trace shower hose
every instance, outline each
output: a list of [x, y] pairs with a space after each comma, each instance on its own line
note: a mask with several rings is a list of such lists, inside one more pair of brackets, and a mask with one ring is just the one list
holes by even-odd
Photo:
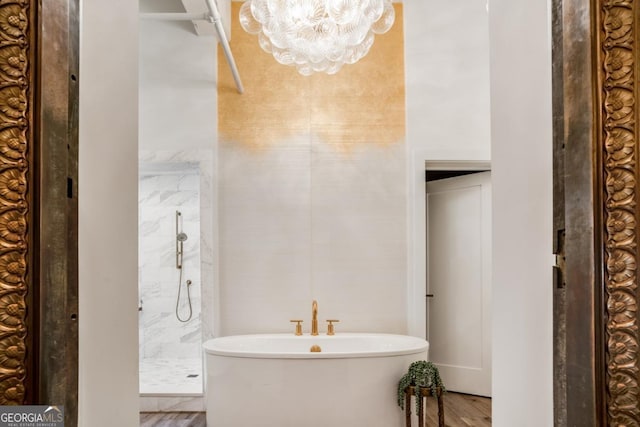
[[178, 320], [184, 323], [188, 322], [192, 317], [193, 312], [192, 308], [192, 304], [190, 294], [190, 287], [193, 281], [189, 280], [186, 281], [187, 290], [188, 310], [188, 317], [184, 319], [180, 317], [179, 311], [179, 307], [181, 295], [183, 269], [181, 265], [179, 269], [178, 291], [175, 313]]

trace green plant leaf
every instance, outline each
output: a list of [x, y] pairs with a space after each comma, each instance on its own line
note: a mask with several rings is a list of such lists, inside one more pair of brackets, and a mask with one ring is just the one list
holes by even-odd
[[437, 395], [437, 389], [440, 388], [442, 393], [446, 392], [445, 388], [437, 368], [433, 363], [427, 361], [421, 360], [412, 363], [409, 367], [408, 371], [400, 380], [398, 384], [397, 397], [397, 403], [404, 410], [406, 395], [406, 391], [409, 386], [414, 386], [415, 390], [416, 410], [420, 410], [422, 404], [421, 393], [421, 388], [430, 388], [431, 392], [434, 397]]

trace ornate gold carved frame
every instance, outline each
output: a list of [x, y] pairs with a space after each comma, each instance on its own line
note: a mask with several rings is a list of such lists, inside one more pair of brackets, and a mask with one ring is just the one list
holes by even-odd
[[639, 361], [640, 329], [638, 303], [638, 238], [639, 232], [638, 186], [639, 114], [638, 104], [639, 52], [638, 22], [640, 15], [637, 0], [555, 0], [554, 5], [553, 47], [554, 109], [554, 191], [557, 267], [560, 273], [554, 287], [555, 393], [555, 425], [608, 426], [640, 426], [640, 365]]
[[38, 295], [35, 284], [37, 271], [32, 268], [35, 258], [34, 224], [37, 219], [35, 188], [34, 106], [35, 102], [35, 40], [34, 36], [35, 12], [30, 2], [2, 0], [0, 4], [0, 405], [20, 404], [37, 398], [37, 359], [33, 354], [38, 345], [34, 332], [37, 327], [37, 313], [32, 310], [37, 307]]
[[638, 350], [640, 334], [638, 318], [638, 191], [638, 87], [637, 80], [640, 75], [638, 71], [638, 2], [631, 0], [598, 0], [595, 19], [597, 100], [596, 121], [596, 139], [602, 158], [599, 164], [602, 175], [602, 199], [600, 216], [604, 268], [603, 281], [604, 297], [606, 418], [609, 425], [640, 426], [640, 395]]
[[78, 53], [78, 0], [72, 0], [0, 0], [0, 405], [31, 404], [65, 405], [65, 425], [77, 425], [78, 332], [77, 327], [77, 211]]

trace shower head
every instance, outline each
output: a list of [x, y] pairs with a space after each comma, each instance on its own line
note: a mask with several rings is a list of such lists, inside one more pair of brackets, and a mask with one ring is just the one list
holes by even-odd
[[178, 242], [182, 242], [186, 241], [188, 237], [187, 236], [184, 232], [181, 232], [177, 234], [176, 238]]

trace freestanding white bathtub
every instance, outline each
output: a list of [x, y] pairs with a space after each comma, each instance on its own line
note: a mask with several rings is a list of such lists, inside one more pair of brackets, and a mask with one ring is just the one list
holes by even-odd
[[[296, 336], [292, 334], [271, 334], [232, 336], [213, 339], [203, 343], [206, 354], [206, 406], [208, 427], [397, 427], [403, 426], [403, 413], [396, 403], [397, 383], [412, 361], [428, 359], [428, 342], [419, 338], [401, 335], [352, 333], [338, 333], [333, 336]], [[310, 352], [312, 345], [320, 345], [322, 352]]]

